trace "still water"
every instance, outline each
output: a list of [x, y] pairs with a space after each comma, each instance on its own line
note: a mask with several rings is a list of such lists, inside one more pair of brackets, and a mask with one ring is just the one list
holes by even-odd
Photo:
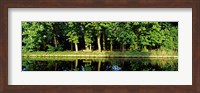
[[23, 58], [22, 61], [22, 71], [178, 71], [178, 59], [176, 58], [150, 58], [152, 59], [146, 58], [96, 58], [90, 59], [92, 58], [87, 59], [81, 58], [83, 59], [77, 58]]

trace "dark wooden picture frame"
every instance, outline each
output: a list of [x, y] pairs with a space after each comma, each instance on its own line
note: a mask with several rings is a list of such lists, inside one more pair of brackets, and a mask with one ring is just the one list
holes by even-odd
[[[0, 0], [0, 26], [1, 24], [0, 31], [0, 93], [69, 93], [82, 93], [80, 92], [95, 93], [122, 93], [200, 93], [200, 64], [198, 63], [200, 59], [200, 54], [199, 47], [200, 39], [199, 34], [200, 28], [199, 24], [200, 24], [199, 16], [200, 6], [200, 0]], [[128, 85], [122, 86], [113, 86], [115, 85], [110, 86], [106, 85], [100, 86], [101, 85], [95, 86], [90, 86], [92, 85], [87, 86], [75, 85], [61, 85], [57, 86], [55, 85], [35, 86], [27, 85], [29, 86], [21, 85], [8, 85], [8, 29], [8, 8], [192, 8], [192, 85], [169, 85], [171, 86], [166, 85], [158, 86], [160, 85], [146, 86], [148, 85], [136, 86], [132, 86]]]

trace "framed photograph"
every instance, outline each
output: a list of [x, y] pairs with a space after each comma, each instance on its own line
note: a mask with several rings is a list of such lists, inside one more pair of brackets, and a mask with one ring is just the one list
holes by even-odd
[[1, 3], [1, 29], [0, 36], [1, 62], [0, 67], [1, 74], [0, 85], [1, 83], [0, 91], [5, 92], [48, 92], [52, 93], [59, 92], [106, 92], [104, 93], [117, 92], [158, 93], [166, 92], [179, 93], [196, 93], [200, 92], [199, 85], [199, 66], [198, 62], [199, 58], [198, 49], [199, 14], [200, 4], [199, 0], [155, 1], [143, 1], [139, 0], [133, 1], [126, 0], [112, 1], [113, 0], [99, 1], [92, 0], [84, 1], [58, 1], [54, 0], [34, 1], [11, 1], [3, 0]]

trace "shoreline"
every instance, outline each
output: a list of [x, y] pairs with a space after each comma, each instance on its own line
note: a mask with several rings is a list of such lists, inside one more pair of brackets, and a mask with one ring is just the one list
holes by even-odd
[[84, 57], [89, 58], [87, 57], [92, 58], [176, 58], [179, 56], [142, 56], [128, 55], [122, 56], [124, 55], [22, 55], [22, 57], [82, 57], [80, 58]]
[[31, 52], [29, 53], [22, 53], [22, 57], [24, 58], [29, 57], [64, 57], [81, 58], [178, 58], [178, 55], [175, 53], [158, 52]]

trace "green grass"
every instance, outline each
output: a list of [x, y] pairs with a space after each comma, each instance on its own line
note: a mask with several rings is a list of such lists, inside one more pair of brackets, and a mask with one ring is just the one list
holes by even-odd
[[70, 51], [61, 51], [49, 52], [39, 51], [35, 52], [23, 53], [22, 54], [23, 57], [53, 57], [53, 56], [57, 57], [61, 56], [62, 57], [66, 57], [64, 56], [69, 57], [176, 57], [178, 56], [178, 52], [176, 51], [164, 51], [159, 50], [155, 51], [141, 52], [132, 52], [128, 51], [126, 52], [119, 52], [115, 51], [111, 52], [112, 51], [107, 51], [97, 52], [99, 51], [88, 52], [78, 51], [80, 52]]

